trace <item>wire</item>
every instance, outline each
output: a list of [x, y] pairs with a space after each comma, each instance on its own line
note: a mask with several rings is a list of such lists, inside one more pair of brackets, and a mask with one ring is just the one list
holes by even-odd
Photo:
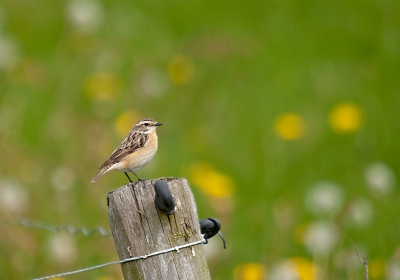
[[63, 231], [68, 231], [70, 234], [75, 235], [81, 233], [86, 236], [92, 235], [97, 232], [101, 234], [102, 236], [107, 237], [111, 236], [111, 232], [107, 231], [101, 227], [96, 227], [90, 230], [85, 227], [79, 227], [77, 228], [71, 225], [58, 225], [58, 226], [47, 224], [42, 222], [32, 221], [25, 219], [20, 219], [18, 220], [0, 220], [0, 226], [22, 226], [26, 228], [32, 228], [50, 231], [56, 233]]
[[183, 245], [178, 246], [171, 248], [155, 252], [145, 255], [141, 256], [124, 259], [119, 261], [115, 261], [98, 265], [86, 268], [73, 271], [47, 276], [42, 277], [33, 279], [31, 280], [42, 280], [71, 275], [80, 273], [111, 265], [120, 264], [132, 261], [134, 261], [151, 257], [161, 254], [166, 253], [173, 251], [177, 251], [179, 254], [179, 250], [188, 247], [195, 245], [202, 244], [205, 240], [203, 239], [198, 241], [197, 241]]

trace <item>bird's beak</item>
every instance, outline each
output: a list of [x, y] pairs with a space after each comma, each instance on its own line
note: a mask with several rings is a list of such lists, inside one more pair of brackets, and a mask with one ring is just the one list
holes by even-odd
[[156, 123], [155, 126], [161, 126], [163, 124], [161, 123]]

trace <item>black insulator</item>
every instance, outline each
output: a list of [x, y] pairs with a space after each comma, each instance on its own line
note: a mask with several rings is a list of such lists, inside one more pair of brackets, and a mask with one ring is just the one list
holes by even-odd
[[206, 240], [212, 237], [218, 233], [221, 227], [221, 225], [219, 221], [217, 219], [213, 218], [208, 218], [200, 221], [200, 229], [202, 234], [204, 234], [204, 237]]
[[212, 237], [217, 234], [220, 236], [223, 242], [224, 249], [226, 249], [226, 245], [225, 240], [222, 235], [219, 231], [221, 227], [220, 223], [217, 219], [213, 218], [208, 218], [200, 221], [200, 228], [201, 232], [204, 236], [205, 241], [204, 244], [208, 244], [208, 239]]
[[169, 189], [168, 185], [163, 181], [161, 180], [157, 180], [154, 185], [155, 193], [156, 191], [155, 198], [155, 205], [162, 211], [167, 214], [173, 214], [175, 210], [175, 203], [174, 198], [172, 194]]

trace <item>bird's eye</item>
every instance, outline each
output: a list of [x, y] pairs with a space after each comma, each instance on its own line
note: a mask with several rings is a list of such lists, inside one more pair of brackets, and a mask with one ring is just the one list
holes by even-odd
[[149, 126], [149, 123], [144, 123], [145, 126]]

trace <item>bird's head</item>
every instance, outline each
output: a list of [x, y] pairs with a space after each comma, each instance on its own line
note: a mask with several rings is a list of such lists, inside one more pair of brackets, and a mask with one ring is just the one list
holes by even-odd
[[135, 125], [133, 129], [144, 133], [149, 133], [154, 130], [159, 126], [163, 124], [161, 123], [160, 123], [150, 118], [146, 118], [139, 120]]

